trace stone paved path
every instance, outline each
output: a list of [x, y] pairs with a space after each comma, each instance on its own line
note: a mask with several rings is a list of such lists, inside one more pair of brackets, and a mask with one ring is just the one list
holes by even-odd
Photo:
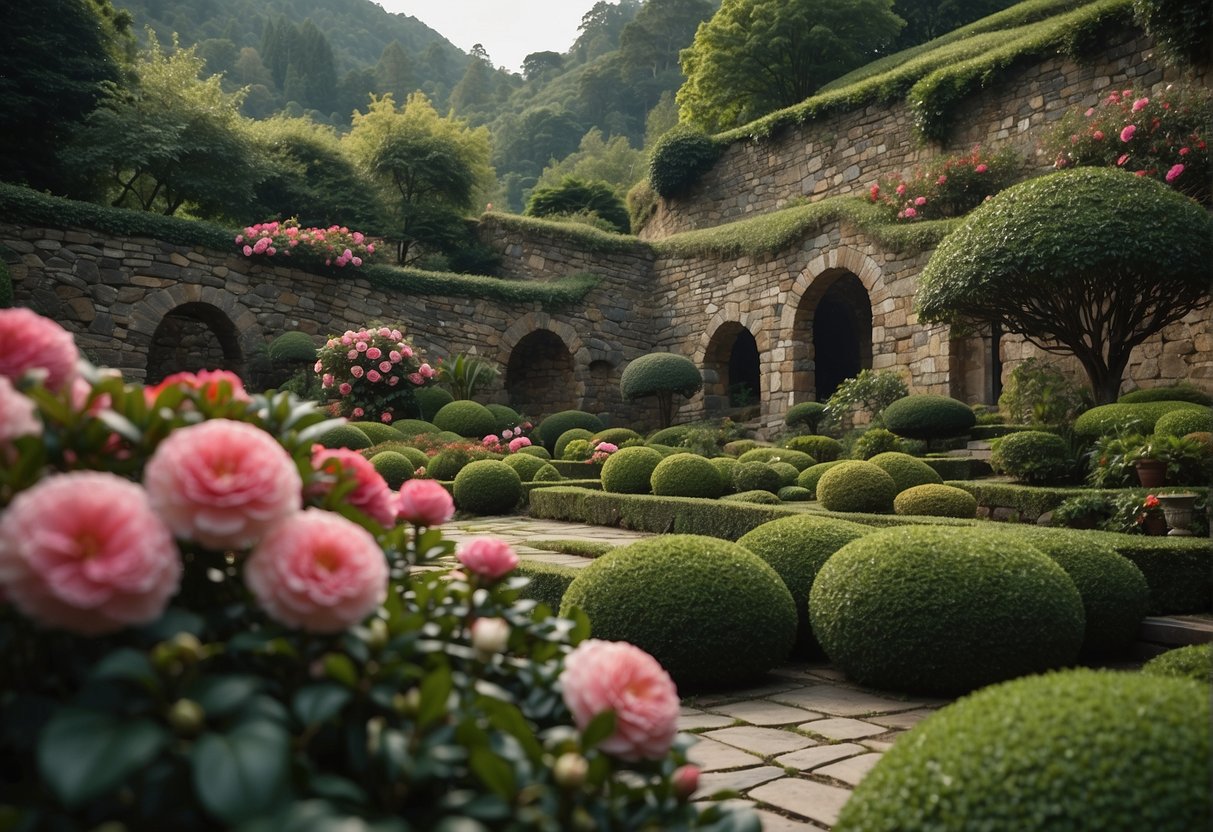
[[[727, 788], [758, 811], [767, 832], [829, 829], [852, 790], [901, 734], [947, 701], [899, 696], [852, 685], [827, 664], [790, 663], [772, 672], [759, 687], [685, 698], [680, 718], [679, 729], [699, 736], [688, 756], [703, 772], [698, 796], [705, 797]], [[652, 535], [618, 529], [511, 516], [451, 521], [443, 532], [455, 542], [486, 534], [508, 540], [522, 557], [575, 566], [586, 565], [589, 559], [521, 546], [522, 541], [567, 539], [600, 541], [623, 545]]]

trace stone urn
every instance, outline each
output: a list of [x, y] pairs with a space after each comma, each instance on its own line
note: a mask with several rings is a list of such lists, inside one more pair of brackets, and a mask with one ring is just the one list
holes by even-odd
[[1194, 510], [1198, 495], [1191, 493], [1178, 493], [1174, 494], [1157, 495], [1166, 519], [1167, 524], [1170, 528], [1168, 536], [1192, 536], [1191, 526], [1193, 521]]
[[1164, 460], [1150, 459], [1141, 459], [1134, 464], [1141, 487], [1146, 488], [1157, 488], [1165, 485], [1168, 464]]

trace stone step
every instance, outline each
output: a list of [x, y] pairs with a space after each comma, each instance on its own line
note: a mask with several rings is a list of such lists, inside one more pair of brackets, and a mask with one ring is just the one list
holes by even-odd
[[1206, 616], [1150, 616], [1145, 619], [1140, 627], [1136, 646], [1138, 655], [1145, 657], [1150, 657], [1177, 647], [1213, 642], [1213, 619]]

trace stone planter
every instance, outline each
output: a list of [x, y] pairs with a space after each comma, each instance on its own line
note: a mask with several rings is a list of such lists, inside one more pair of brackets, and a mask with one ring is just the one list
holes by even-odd
[[1193, 519], [1194, 510], [1198, 495], [1189, 493], [1181, 493], [1177, 494], [1158, 495], [1167, 523], [1170, 528], [1169, 536], [1192, 536], [1193, 532], [1190, 529]]

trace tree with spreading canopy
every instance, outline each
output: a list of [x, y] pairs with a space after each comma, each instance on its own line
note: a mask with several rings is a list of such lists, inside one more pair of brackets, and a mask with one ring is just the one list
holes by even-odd
[[1191, 312], [1209, 305], [1213, 271], [1213, 218], [1197, 203], [1154, 180], [1114, 169], [1080, 168], [1040, 177], [1005, 190], [977, 208], [940, 244], [920, 277], [916, 302], [920, 321], [951, 324], [992, 323], [1049, 352], [1073, 354], [1083, 367], [1099, 403], [1115, 402], [1132, 349]]
[[703, 383], [701, 372], [690, 359], [678, 354], [661, 352], [643, 355], [630, 362], [621, 373], [620, 388], [622, 397], [628, 401], [652, 396], [657, 399], [661, 427], [668, 427], [672, 423], [674, 394], [689, 398], [702, 389]]
[[867, 62], [893, 42], [904, 22], [892, 12], [893, 0], [724, 0], [719, 11], [697, 30], [692, 46], [681, 53], [681, 67], [686, 79], [677, 95], [682, 120], [712, 131], [729, 128], [802, 101], [827, 82]]

